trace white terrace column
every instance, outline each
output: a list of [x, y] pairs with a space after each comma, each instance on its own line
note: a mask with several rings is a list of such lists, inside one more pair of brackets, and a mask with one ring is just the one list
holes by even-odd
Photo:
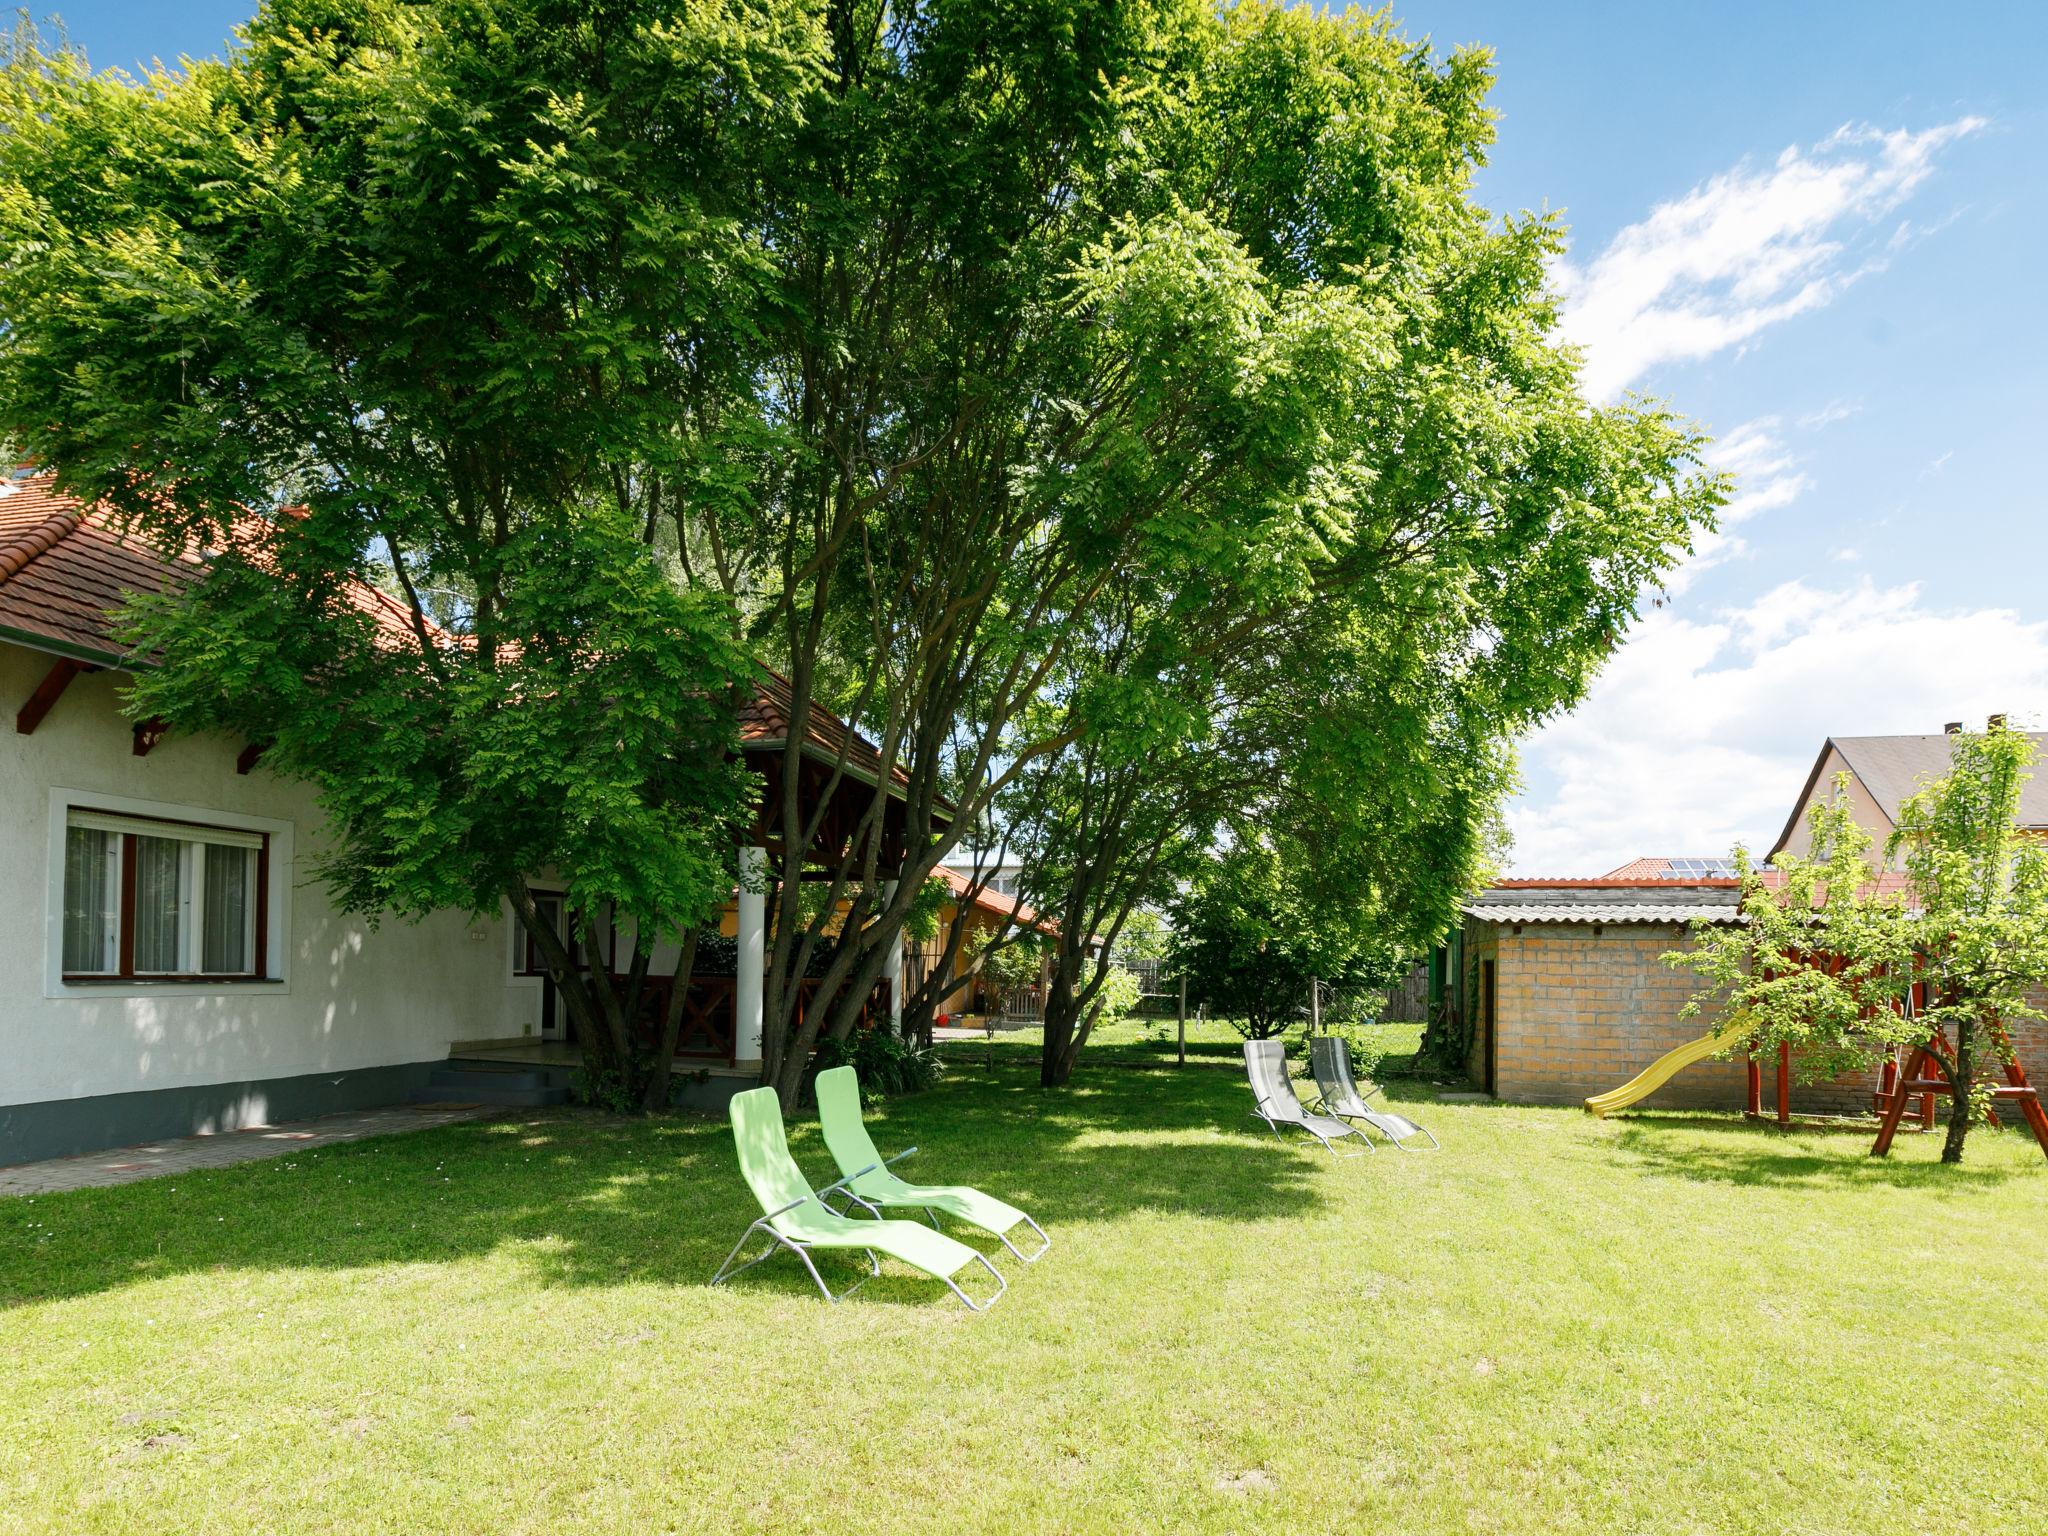
[[738, 855], [737, 944], [734, 1053], [736, 1062], [759, 1064], [763, 1057], [763, 1010], [765, 979], [766, 879], [767, 851], [762, 846], [742, 846]]
[[[900, 1035], [904, 1008], [903, 994], [904, 974], [904, 930], [899, 928], [888, 950], [883, 973], [890, 986], [890, 1013], [891, 1033]], [[898, 887], [894, 880], [884, 883], [882, 900], [885, 907], [894, 900]]]

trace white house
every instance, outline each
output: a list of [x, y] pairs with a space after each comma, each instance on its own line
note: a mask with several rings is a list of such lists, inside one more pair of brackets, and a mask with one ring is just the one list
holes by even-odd
[[[324, 821], [308, 788], [268, 774], [251, 744], [130, 724], [118, 707], [124, 659], [106, 618], [127, 593], [182, 579], [181, 566], [120, 535], [107, 518], [53, 493], [47, 479], [0, 480], [0, 706], [14, 715], [0, 727], [0, 1043], [0, 1164], [404, 1100], [440, 1086], [444, 1098], [493, 1097], [475, 1068], [519, 1066], [555, 1094], [576, 1055], [542, 969], [510, 913], [475, 922], [457, 913], [375, 925], [336, 910], [309, 871]], [[758, 1076], [765, 922], [762, 896], [742, 892], [727, 914], [730, 973], [693, 976], [682, 1065], [714, 1073], [725, 1092]], [[778, 770], [789, 733], [787, 692], [772, 678], [740, 721], [746, 759], [766, 776]], [[802, 742], [806, 770], [852, 741], [849, 775], [871, 787], [880, 779], [872, 746], [820, 709]], [[764, 828], [739, 855], [744, 868], [781, 858]], [[900, 1010], [900, 964], [886, 1006]]]

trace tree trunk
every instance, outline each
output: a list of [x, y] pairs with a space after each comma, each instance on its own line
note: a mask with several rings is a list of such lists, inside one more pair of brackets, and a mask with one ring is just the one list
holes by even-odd
[[568, 943], [552, 926], [542, 919], [531, 892], [523, 881], [516, 882], [507, 893], [521, 926], [533, 938], [547, 967], [561, 1002], [570, 1015], [584, 1055], [586, 1072], [603, 1072], [609, 1065], [607, 1046], [610, 1036], [602, 1012], [584, 973], [575, 964]]
[[671, 989], [661, 1031], [650, 1066], [642, 1103], [643, 1109], [650, 1113], [664, 1112], [669, 1108], [673, 1071], [673, 1062], [693, 971], [699, 930], [692, 926], [683, 936], [680, 953], [672, 978]]
[[1071, 988], [1056, 974], [1045, 1001], [1040, 1079], [1042, 1087], [1053, 1088], [1064, 1086], [1070, 1079], [1077, 1054], [1075, 1043], [1077, 1009]]
[[1062, 930], [1045, 987], [1041, 1058], [1041, 1087], [1054, 1088], [1064, 1086], [1071, 1077], [1087, 1035], [1085, 1016], [1089, 1000], [1089, 989], [1079, 983], [1079, 974], [1088, 961], [1084, 945], [1072, 930]]
[[1947, 1134], [1941, 1157], [1943, 1164], [1961, 1163], [1972, 1114], [1970, 1089], [1974, 1079], [1974, 1024], [1965, 1018], [1958, 1023], [1953, 1068], [1950, 1078], [1953, 1095]]

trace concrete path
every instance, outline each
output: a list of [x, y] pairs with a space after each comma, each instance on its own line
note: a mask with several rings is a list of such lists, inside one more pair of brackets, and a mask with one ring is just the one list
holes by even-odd
[[332, 1144], [406, 1132], [491, 1116], [504, 1111], [488, 1105], [451, 1104], [398, 1106], [329, 1115], [315, 1119], [177, 1139], [0, 1168], [0, 1196], [35, 1195], [104, 1186], [276, 1157]]

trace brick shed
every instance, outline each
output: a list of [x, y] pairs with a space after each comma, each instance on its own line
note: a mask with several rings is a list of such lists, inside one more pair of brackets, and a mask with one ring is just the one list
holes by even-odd
[[[1708, 1033], [1716, 1022], [1711, 1010], [1687, 1019], [1680, 1012], [1700, 983], [1694, 973], [1666, 966], [1662, 955], [1686, 947], [1694, 920], [1736, 922], [1739, 885], [1730, 878], [1680, 884], [1668, 878], [1628, 879], [1610, 876], [1591, 880], [1509, 880], [1487, 889], [1465, 906], [1462, 933], [1450, 952], [1457, 1012], [1473, 1024], [1468, 1069], [1474, 1083], [1508, 1102], [1573, 1104], [1623, 1083], [1668, 1051]], [[1739, 1059], [1695, 1063], [1643, 1101], [1645, 1107], [1743, 1109], [1746, 1099], [1745, 1064]], [[1794, 1082], [1790, 1101], [1796, 1114], [1869, 1114], [1875, 1071], [1816, 1084]], [[2034, 1081], [2048, 1076], [2048, 1021], [2022, 1020], [2012, 1025], [2012, 1043]]]
[[[1736, 921], [1739, 886], [1726, 878], [1681, 885], [1668, 879], [1608, 880], [1506, 881], [1482, 893], [1466, 907], [1458, 986], [1465, 1016], [1473, 1022], [1471, 1068], [1474, 1081], [1505, 1101], [1571, 1104], [1623, 1082], [1667, 1051], [1705, 1033], [1709, 1020], [1680, 1017], [1698, 978], [1663, 964], [1662, 955], [1685, 945], [1694, 919]], [[1645, 1103], [1653, 1106], [1742, 1108], [1746, 1094], [1743, 1064], [1709, 1061], [1681, 1073]]]

